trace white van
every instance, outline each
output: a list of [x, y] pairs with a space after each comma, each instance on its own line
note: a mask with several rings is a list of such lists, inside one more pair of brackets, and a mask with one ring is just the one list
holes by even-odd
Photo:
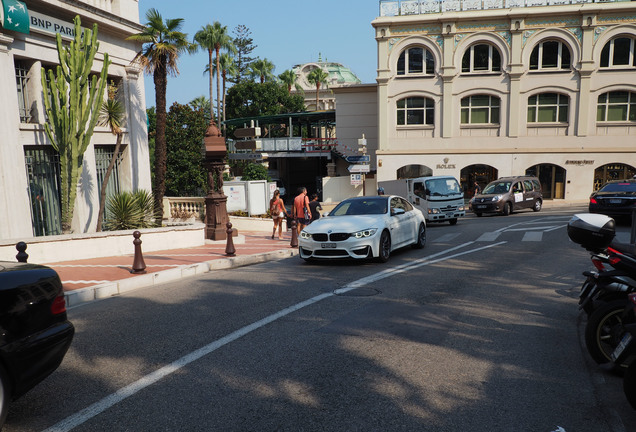
[[465, 212], [464, 195], [456, 178], [449, 176], [431, 176], [423, 177], [379, 182], [377, 187], [382, 187], [386, 194], [400, 195], [408, 200], [423, 212], [427, 222], [442, 222], [447, 221], [452, 225], [456, 224], [459, 217], [465, 216]]

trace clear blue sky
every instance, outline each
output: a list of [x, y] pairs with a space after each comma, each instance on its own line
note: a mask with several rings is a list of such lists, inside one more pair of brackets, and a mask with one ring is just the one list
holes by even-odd
[[[157, 9], [163, 18], [184, 18], [182, 29], [191, 41], [195, 33], [205, 25], [217, 21], [228, 28], [230, 36], [237, 25], [242, 24], [251, 29], [253, 42], [257, 47], [251, 55], [255, 57], [266, 58], [274, 63], [276, 76], [294, 65], [318, 60], [320, 53], [322, 60], [337, 62], [349, 67], [364, 83], [375, 83], [377, 62], [376, 43], [371, 22], [378, 16], [379, 0], [321, 0], [316, 2], [284, 0], [206, 0], [202, 1], [182, 0], [139, 0], [140, 23], [146, 24], [146, 11], [151, 8]], [[207, 53], [200, 51], [192, 55], [185, 54], [179, 64], [180, 76], [168, 78], [167, 102], [169, 107], [173, 102], [186, 103], [201, 95], [209, 96], [209, 78], [203, 72], [207, 62]], [[155, 105], [154, 86], [151, 76], [145, 74], [146, 103], [148, 108]]]

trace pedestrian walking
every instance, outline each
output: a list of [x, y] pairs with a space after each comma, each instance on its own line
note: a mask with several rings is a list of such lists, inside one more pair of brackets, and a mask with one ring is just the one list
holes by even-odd
[[280, 192], [277, 188], [274, 193], [273, 197], [270, 201], [270, 213], [272, 217], [274, 225], [272, 234], [271, 238], [274, 239], [277, 228], [278, 230], [278, 238], [282, 241], [282, 223], [286, 213], [286, 211], [283, 200], [280, 197]]
[[303, 228], [311, 221], [311, 211], [309, 205], [309, 200], [307, 196], [307, 191], [305, 187], [300, 187], [298, 191], [298, 195], [294, 199], [293, 207], [294, 216], [297, 221], [297, 232], [299, 235]]
[[318, 210], [322, 211], [322, 206], [321, 208], [320, 203], [318, 200], [318, 196], [315, 192], [311, 197], [309, 204], [310, 211], [311, 215], [311, 222], [318, 220], [321, 216]]
[[479, 185], [477, 181], [475, 181], [474, 184], [474, 196], [475, 196], [481, 193], [481, 187]]

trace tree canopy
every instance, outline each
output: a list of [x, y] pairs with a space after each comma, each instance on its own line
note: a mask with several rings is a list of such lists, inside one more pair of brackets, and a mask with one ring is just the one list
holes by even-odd
[[228, 90], [227, 99], [227, 119], [299, 112], [304, 112], [304, 98], [300, 95], [290, 95], [286, 87], [280, 84], [271, 82], [268, 83], [243, 82], [235, 85]]

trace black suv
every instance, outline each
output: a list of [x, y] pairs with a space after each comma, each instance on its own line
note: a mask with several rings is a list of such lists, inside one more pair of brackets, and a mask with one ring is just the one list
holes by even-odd
[[539, 181], [536, 177], [526, 176], [516, 176], [514, 177], [504, 177], [489, 183], [480, 194], [476, 195], [471, 201], [471, 208], [476, 216], [480, 216], [484, 213], [499, 213], [507, 215], [517, 210], [525, 208], [531, 208], [536, 212], [541, 211], [543, 198]]

